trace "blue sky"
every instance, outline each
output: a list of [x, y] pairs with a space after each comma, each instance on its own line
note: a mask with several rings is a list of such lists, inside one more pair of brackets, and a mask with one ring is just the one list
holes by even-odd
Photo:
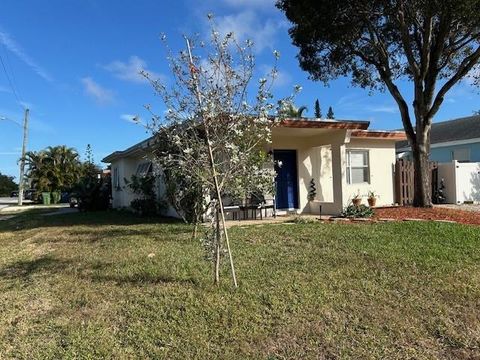
[[[313, 103], [318, 97], [325, 114], [329, 105], [333, 106], [337, 118], [371, 120], [371, 128], [384, 129], [401, 128], [400, 117], [393, 101], [388, 94], [369, 94], [367, 90], [351, 87], [349, 79], [340, 79], [331, 83], [329, 87], [308, 80], [308, 74], [301, 71], [295, 57], [297, 49], [292, 46], [287, 31], [289, 26], [283, 16], [274, 6], [274, 0], [189, 0], [165, 1], [143, 0], [56, 0], [42, 1], [20, 0], [3, 0], [0, 15], [0, 52], [22, 104], [17, 100], [2, 67], [0, 67], [0, 115], [22, 122], [22, 105], [31, 108], [31, 127], [28, 150], [38, 150], [50, 145], [65, 144], [75, 148], [83, 155], [87, 145], [91, 143], [97, 163], [110, 152], [128, 147], [148, 136], [145, 129], [127, 120], [131, 114], [147, 117], [143, 109], [143, 104], [151, 104], [159, 114], [163, 110], [159, 98], [155, 96], [150, 86], [137, 75], [138, 69], [143, 68], [155, 75], [168, 79], [169, 72], [159, 34], [165, 32], [173, 49], [183, 46], [182, 34], [207, 34], [206, 13], [213, 12], [220, 30], [233, 31], [241, 39], [251, 38], [255, 43], [259, 73], [272, 64], [272, 50], [280, 50], [281, 56], [279, 64], [280, 76], [275, 87], [275, 93], [279, 98], [290, 94], [294, 83], [304, 87], [296, 102], [309, 108], [308, 116], [313, 116]], [[20, 127], [9, 121], [0, 121], [0, 173], [17, 176], [22, 135]], [[448, 96], [436, 119], [440, 120], [471, 115], [474, 110], [480, 109], [478, 90], [471, 88], [466, 81], [456, 87]], [[399, 87], [409, 92], [410, 85], [402, 82]]]

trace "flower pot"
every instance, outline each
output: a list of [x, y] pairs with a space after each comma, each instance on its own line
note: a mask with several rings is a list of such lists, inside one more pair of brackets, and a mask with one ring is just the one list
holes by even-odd
[[368, 197], [368, 203], [370, 207], [375, 207], [376, 205], [376, 201], [378, 200], [374, 197], [370, 197], [369, 199]]
[[362, 201], [362, 198], [356, 198], [352, 199], [352, 201], [353, 205], [357, 207], [361, 205]]
[[50, 205], [51, 195], [51, 193], [49, 192], [42, 192], [42, 201], [43, 205]]

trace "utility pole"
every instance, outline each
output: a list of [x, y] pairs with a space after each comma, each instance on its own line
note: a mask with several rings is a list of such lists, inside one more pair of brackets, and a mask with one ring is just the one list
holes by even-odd
[[24, 184], [25, 157], [26, 153], [26, 149], [28, 134], [28, 127], [29, 109], [27, 108], [26, 107], [25, 111], [23, 127], [23, 134], [22, 155], [20, 161], [20, 168], [19, 183], [18, 202], [19, 207], [23, 204]]

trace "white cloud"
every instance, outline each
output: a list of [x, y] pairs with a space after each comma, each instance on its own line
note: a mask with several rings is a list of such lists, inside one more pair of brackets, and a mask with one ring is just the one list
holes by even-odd
[[0, 41], [8, 50], [14, 54], [23, 62], [28, 66], [38, 75], [48, 82], [52, 82], [53, 80], [49, 73], [35, 62], [23, 49], [7, 32], [0, 31]]
[[251, 10], [247, 10], [234, 15], [221, 16], [216, 18], [217, 30], [224, 35], [232, 31], [238, 41], [244, 41], [248, 39], [252, 40], [254, 43], [254, 48], [256, 52], [260, 52], [266, 48], [273, 49], [277, 32], [286, 26], [285, 22], [272, 19], [261, 20], [257, 13]]
[[123, 62], [118, 60], [114, 61], [109, 64], [102, 66], [105, 70], [110, 72], [119, 79], [135, 83], [147, 83], [148, 81], [144, 76], [139, 73], [142, 71], [148, 73], [151, 78], [155, 80], [164, 78], [161, 74], [160, 74], [148, 69], [146, 61], [137, 56], [131, 56], [127, 62]]
[[398, 113], [399, 111], [397, 106], [393, 105], [370, 105], [372, 106], [368, 106], [366, 110], [373, 112], [389, 113], [393, 114], [394, 113]]
[[90, 77], [85, 77], [80, 80], [84, 86], [86, 94], [90, 96], [96, 100], [100, 104], [106, 104], [111, 103], [114, 99], [114, 95], [112, 91], [103, 87], [96, 82]]
[[[274, 81], [274, 82], [273, 86], [276, 88], [281, 87], [292, 84], [292, 78], [288, 72], [282, 70], [277, 68], [277, 75]], [[272, 67], [268, 65], [264, 64], [259, 66], [260, 73], [261, 73], [263, 77], [268, 77], [266, 78], [270, 80], [271, 76]]]

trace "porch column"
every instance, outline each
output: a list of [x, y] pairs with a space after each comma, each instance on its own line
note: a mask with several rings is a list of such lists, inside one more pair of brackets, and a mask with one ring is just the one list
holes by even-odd
[[345, 145], [344, 143], [340, 144], [331, 144], [332, 166], [333, 190], [333, 196], [334, 208], [336, 213], [340, 213], [343, 209], [346, 204], [347, 198], [348, 197], [344, 197], [344, 192], [347, 186], [346, 177], [346, 159]]

